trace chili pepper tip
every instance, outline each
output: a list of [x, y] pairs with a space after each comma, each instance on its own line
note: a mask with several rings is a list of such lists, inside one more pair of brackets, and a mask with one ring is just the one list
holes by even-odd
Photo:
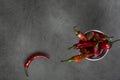
[[29, 76], [28, 73], [28, 69], [26, 68], [24, 68], [25, 73], [27, 77]]

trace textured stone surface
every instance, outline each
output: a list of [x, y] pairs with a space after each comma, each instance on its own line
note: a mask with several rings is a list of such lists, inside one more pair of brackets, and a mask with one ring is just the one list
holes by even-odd
[[[120, 0], [0, 0], [0, 80], [28, 80], [26, 79], [33, 80], [120, 80], [120, 55], [119, 51], [120, 47], [120, 43], [116, 43], [105, 58], [99, 61], [95, 62], [93, 62], [85, 60], [79, 63], [60, 63], [60, 60], [67, 58], [76, 54], [78, 54], [78, 51], [73, 50], [69, 51], [66, 49], [74, 43], [78, 41], [78, 40], [73, 33], [73, 29], [72, 31], [73, 26], [77, 25], [80, 30], [84, 32], [88, 30], [95, 29], [101, 30], [107, 34], [115, 36], [115, 38], [120, 38]], [[27, 78], [25, 75], [23, 65], [25, 61], [32, 53], [37, 51], [44, 52], [50, 55], [50, 60], [38, 59], [32, 62], [28, 71], [30, 76]]]

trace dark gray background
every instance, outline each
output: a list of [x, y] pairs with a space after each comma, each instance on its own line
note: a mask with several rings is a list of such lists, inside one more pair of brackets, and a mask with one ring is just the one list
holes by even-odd
[[[107, 34], [114, 36], [116, 37], [114, 38], [120, 38], [120, 0], [0, 0], [0, 80], [56, 80], [120, 80], [120, 43], [116, 43], [105, 58], [101, 60], [96, 62], [92, 62], [87, 60], [85, 60], [79, 63], [61, 63], [60, 60], [65, 59], [74, 55], [78, 54], [79, 52], [75, 50], [68, 51], [67, 48], [73, 44], [74, 43], [78, 41], [78, 40], [73, 33], [73, 29], [72, 31], [73, 26], [77, 25], [80, 30], [84, 32], [88, 30], [95, 29], [101, 30]], [[28, 71], [29, 75], [28, 79], [25, 75], [23, 66], [25, 61], [32, 53], [38, 51], [39, 51], [47, 53], [50, 56], [50, 60], [40, 59], [38, 59], [32, 62], [30, 66]]]

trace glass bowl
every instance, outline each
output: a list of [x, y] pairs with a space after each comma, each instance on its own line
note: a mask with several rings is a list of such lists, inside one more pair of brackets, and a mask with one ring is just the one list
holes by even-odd
[[[96, 55], [85, 59], [92, 61], [97, 61], [103, 59], [107, 54], [109, 50], [102, 50], [102, 48], [99, 55]], [[86, 31], [85, 34], [89, 33], [90, 32], [97, 32], [103, 34], [105, 34], [101, 31], [97, 30], [88, 30], [90, 31]]]

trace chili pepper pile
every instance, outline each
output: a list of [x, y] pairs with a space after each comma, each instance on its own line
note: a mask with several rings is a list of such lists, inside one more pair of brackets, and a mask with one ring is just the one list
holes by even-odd
[[[83, 32], [79, 31], [74, 27], [74, 31], [76, 36], [79, 38], [79, 42], [77, 43], [76, 43], [67, 49], [70, 49], [68, 50], [72, 49], [76, 49], [80, 51], [82, 53], [77, 55], [76, 55], [69, 58], [65, 60], [61, 60], [61, 62], [79, 62], [87, 58], [91, 58], [92, 60], [92, 57], [95, 57], [100, 55], [102, 50], [106, 51], [112, 48], [113, 43], [118, 42], [116, 41], [120, 41], [120, 39], [118, 39], [113, 41], [110, 39], [114, 37], [113, 36], [109, 36], [104, 34], [97, 31], [90, 31], [84, 34]], [[27, 60], [24, 65], [24, 68], [26, 76], [28, 76], [28, 72], [27, 71], [29, 67], [30, 64], [34, 59], [39, 58], [49, 59], [50, 58], [46, 55], [41, 53], [36, 53], [32, 55], [27, 59]]]
[[98, 56], [100, 55], [102, 50], [106, 50], [106, 51], [110, 49], [111, 49], [113, 43], [118, 42], [116, 41], [120, 41], [120, 39], [119, 39], [112, 41], [111, 42], [111, 38], [113, 38], [113, 36], [109, 36], [99, 32], [95, 31], [91, 31], [84, 34], [83, 32], [77, 30], [75, 26], [74, 29], [74, 31], [76, 36], [79, 38], [79, 42], [68, 48], [69, 50], [71, 49], [75, 49], [80, 50], [80, 53], [82, 54], [76, 55], [68, 59], [60, 61], [63, 62], [79, 62], [87, 58], [92, 58], [90, 57]]

